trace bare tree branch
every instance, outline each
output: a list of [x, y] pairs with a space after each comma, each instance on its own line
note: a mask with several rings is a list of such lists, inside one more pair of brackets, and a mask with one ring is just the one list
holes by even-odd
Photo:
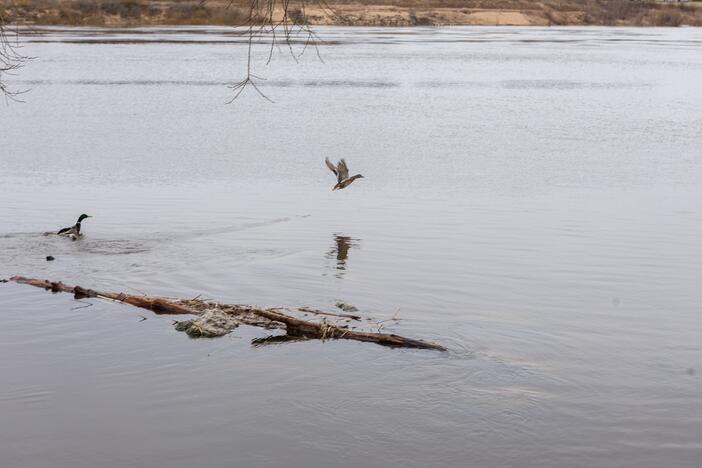
[[13, 31], [9, 31], [1, 11], [0, 12], [0, 94], [8, 101], [20, 101], [19, 96], [28, 90], [14, 90], [9, 87], [5, 80], [7, 76], [12, 74], [22, 68], [30, 58], [20, 53], [19, 32], [17, 26]]
[[[317, 57], [324, 64], [319, 48], [322, 41], [308, 23], [307, 16], [308, 1], [314, 2], [317, 9], [341, 22], [340, 18], [331, 8], [326, 0], [229, 0], [226, 4], [225, 9], [233, 8], [242, 9], [248, 13], [240, 24], [235, 26], [236, 30], [248, 36], [245, 75], [241, 80], [229, 86], [233, 93], [229, 103], [234, 102], [247, 88], [251, 88], [260, 96], [267, 100], [273, 102], [260, 88], [261, 81], [266, 80], [253, 72], [255, 56], [254, 49], [260, 44], [269, 43], [265, 65], [271, 64], [275, 49], [282, 51], [284, 47], [296, 63], [309, 49], [314, 48]], [[10, 33], [8, 21], [19, 22], [17, 17], [4, 18], [0, 9], [0, 92], [6, 99], [19, 100], [18, 96], [27, 91], [10, 89], [6, 81], [7, 76], [21, 69], [30, 58], [20, 53], [19, 30], [18, 26]], [[213, 4], [215, 0], [199, 0], [198, 7], [204, 7], [208, 2]]]
[[[292, 59], [297, 63], [309, 47], [313, 47], [319, 60], [324, 64], [318, 46], [323, 42], [307, 22], [306, 10], [308, 3], [304, 0], [248, 0], [248, 17], [246, 24], [242, 25], [248, 37], [246, 63], [246, 73], [244, 78], [230, 86], [234, 94], [228, 103], [232, 103], [250, 86], [259, 95], [268, 101], [273, 102], [258, 86], [257, 81], [266, 81], [261, 77], [256, 75], [252, 72], [254, 56], [253, 51], [255, 44], [270, 42], [267, 56], [266, 65], [270, 64], [276, 47], [281, 50], [280, 46], [286, 47]], [[324, 12], [330, 12], [334, 17], [338, 17], [325, 0], [313, 0]], [[201, 0], [201, 5], [205, 4], [208, 0]], [[231, 0], [227, 7], [231, 6], [235, 0]]]

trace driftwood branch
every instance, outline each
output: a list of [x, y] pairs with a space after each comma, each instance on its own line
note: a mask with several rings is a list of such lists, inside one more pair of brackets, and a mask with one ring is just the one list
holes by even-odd
[[[361, 316], [356, 314], [336, 313], [328, 312], [320, 310], [315, 308], [309, 307], [300, 307], [296, 310], [306, 313], [309, 313], [319, 315], [331, 316], [351, 319], [354, 320], [361, 320], [362, 318]], [[275, 310], [274, 308], [270, 310]]]
[[78, 286], [72, 286], [59, 282], [15, 276], [9, 280], [20, 284], [24, 284], [56, 292], [73, 293], [76, 299], [91, 298], [101, 298], [124, 303], [152, 311], [157, 314], [180, 315], [200, 315], [207, 310], [216, 309], [232, 315], [245, 324], [265, 328], [284, 328], [288, 336], [313, 339], [346, 339], [374, 343], [391, 347], [429, 349], [445, 351], [444, 347], [433, 343], [392, 334], [375, 333], [352, 330], [348, 326], [332, 324], [325, 320], [314, 322], [297, 318], [272, 309], [266, 309], [243, 305], [211, 303], [197, 299], [183, 300], [138, 296], [124, 293], [104, 292]]

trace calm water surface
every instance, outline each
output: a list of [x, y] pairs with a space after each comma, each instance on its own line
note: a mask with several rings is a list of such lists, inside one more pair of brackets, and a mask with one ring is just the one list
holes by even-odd
[[[308, 50], [298, 65], [282, 52], [266, 67], [267, 47], [260, 46], [255, 71], [269, 79], [260, 85], [274, 105], [249, 92], [231, 106], [228, 84], [240, 78], [246, 53], [240, 38], [223, 29], [166, 28], [139, 30], [46, 29], [28, 38], [24, 52], [37, 57], [12, 81], [17, 89], [32, 88], [24, 103], [0, 107], [0, 277], [22, 274], [101, 288], [158, 295], [203, 296], [230, 302], [331, 308], [340, 299], [377, 319], [402, 318], [389, 330], [447, 344], [449, 353], [389, 349], [355, 342], [309, 342], [252, 349], [249, 341], [264, 332], [244, 327], [222, 340], [191, 340], [172, 329], [171, 320], [110, 302], [81, 302], [13, 284], [0, 284], [0, 459], [7, 468], [182, 467], [698, 467], [702, 458], [702, 153], [702, 31], [697, 29], [503, 28], [428, 29], [320, 28], [322, 64]], [[329, 192], [335, 181], [321, 161], [346, 157], [352, 171], [366, 176], [343, 192]], [[85, 222], [85, 238], [75, 243], [41, 234], [69, 224], [83, 211], [95, 217]]]

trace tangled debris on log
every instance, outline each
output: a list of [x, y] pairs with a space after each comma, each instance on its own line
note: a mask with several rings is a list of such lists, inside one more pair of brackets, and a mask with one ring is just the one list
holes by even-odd
[[206, 337], [209, 338], [223, 336], [229, 333], [239, 326], [239, 322], [231, 315], [223, 311], [215, 309], [209, 309], [195, 319], [179, 321], [174, 322], [176, 331], [183, 331], [190, 336], [194, 338]]
[[[196, 299], [178, 300], [155, 297], [137, 296], [125, 293], [101, 292], [79, 286], [72, 286], [59, 282], [14, 276], [9, 280], [20, 284], [24, 284], [56, 292], [73, 293], [76, 299], [91, 298], [102, 298], [124, 303], [152, 311], [156, 314], [183, 315], [194, 315], [208, 320], [189, 320], [176, 322], [176, 326], [192, 336], [220, 336], [227, 333], [242, 324], [268, 329], [284, 329], [286, 333], [283, 338], [276, 336], [255, 340], [255, 345], [299, 339], [344, 339], [375, 343], [390, 347], [429, 349], [445, 351], [444, 347], [433, 343], [392, 334], [357, 331], [348, 326], [331, 323], [325, 318], [318, 322], [305, 320], [280, 312], [280, 308], [266, 309], [246, 305], [224, 304]], [[299, 311], [325, 315], [345, 317], [349, 320], [359, 320], [360, 316], [329, 313], [309, 308], [300, 308]]]

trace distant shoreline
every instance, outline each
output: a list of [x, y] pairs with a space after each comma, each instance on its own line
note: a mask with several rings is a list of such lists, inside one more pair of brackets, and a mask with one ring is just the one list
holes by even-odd
[[[371, 26], [459, 26], [463, 25], [506, 26], [563, 26], [567, 25], [624, 26], [702, 26], [702, 2], [670, 3], [613, 0], [606, 2], [584, 2], [575, 0], [545, 0], [537, 3], [527, 0], [475, 0], [398, 0], [387, 3], [383, 0], [329, 1], [331, 10], [313, 2], [307, 3], [303, 11], [291, 6], [290, 19], [298, 24], [321, 25]], [[183, 1], [169, 0], [154, 2], [139, 0], [112, 1], [100, 0], [89, 2], [74, 0], [30, 0], [20, 1], [0, 0], [0, 15], [6, 23], [34, 25], [123, 27], [192, 25], [239, 26], [248, 22], [248, 10], [244, 1], [210, 0], [204, 4], [198, 1]], [[274, 9], [273, 16], [281, 18], [283, 13]], [[506, 4], [511, 8], [499, 8]]]

